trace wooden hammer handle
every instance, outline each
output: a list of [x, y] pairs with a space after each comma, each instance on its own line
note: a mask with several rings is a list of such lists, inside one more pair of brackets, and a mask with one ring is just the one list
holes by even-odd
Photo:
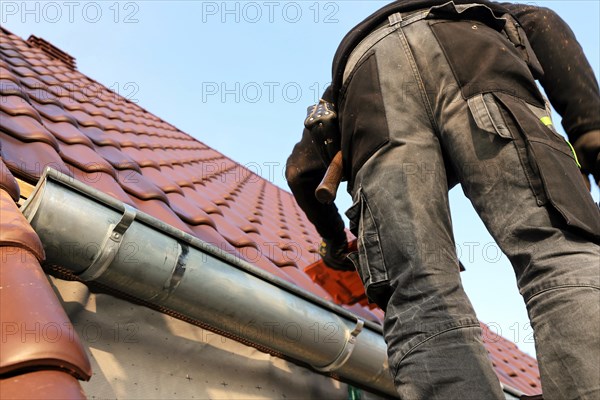
[[342, 152], [338, 151], [331, 162], [325, 173], [323, 179], [315, 191], [315, 195], [318, 201], [324, 204], [331, 204], [335, 200], [337, 191], [343, 175]]

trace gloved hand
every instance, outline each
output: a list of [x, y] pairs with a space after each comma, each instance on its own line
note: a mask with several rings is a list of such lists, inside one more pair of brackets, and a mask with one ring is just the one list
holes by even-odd
[[352, 262], [346, 257], [348, 253], [348, 244], [344, 233], [344, 237], [338, 239], [330, 240], [323, 238], [319, 248], [319, 252], [326, 266], [336, 270], [345, 271], [354, 271], [355, 268]]
[[600, 130], [593, 130], [582, 135], [573, 143], [573, 147], [577, 155], [581, 168], [582, 174], [586, 176], [591, 173], [597, 185], [600, 186]]

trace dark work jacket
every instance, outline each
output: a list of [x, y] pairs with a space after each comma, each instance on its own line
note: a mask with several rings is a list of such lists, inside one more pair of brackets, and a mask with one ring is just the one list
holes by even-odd
[[[572, 31], [564, 21], [552, 10], [528, 5], [467, 0], [455, 0], [455, 4], [481, 3], [486, 5], [499, 16], [509, 11], [522, 25], [533, 49], [544, 71], [544, 75], [539, 80], [554, 107], [563, 118], [562, 124], [571, 142], [590, 130], [600, 129], [600, 91], [593, 71]], [[286, 172], [288, 183], [298, 203], [321, 236], [328, 239], [340, 238], [344, 235], [343, 222], [335, 205], [322, 205], [315, 198], [314, 191], [322, 179], [326, 168], [315, 149], [308, 131], [304, 130], [301, 141], [296, 145], [288, 161]], [[389, 4], [374, 13], [359, 24], [344, 37], [334, 57], [333, 66], [332, 86], [327, 89], [322, 97], [335, 104], [341, 87], [341, 80], [348, 57], [354, 48], [365, 37], [395, 12], [407, 12], [445, 3], [448, 1], [422, 0], [400, 0]]]
[[[448, 2], [448, 0], [399, 0], [391, 3], [383, 7], [368, 17], [351, 30], [342, 40], [334, 56], [332, 68], [332, 89], [330, 93], [333, 97], [327, 100], [335, 103], [342, 85], [342, 78], [347, 61], [352, 51], [360, 42], [363, 39], [377, 27], [387, 20], [388, 16], [397, 12], [408, 12], [443, 4]], [[454, 4], [470, 4], [474, 3], [483, 4], [487, 6], [491, 9], [499, 16], [508, 12], [506, 8], [495, 2], [487, 1], [459, 0], [454, 0]]]

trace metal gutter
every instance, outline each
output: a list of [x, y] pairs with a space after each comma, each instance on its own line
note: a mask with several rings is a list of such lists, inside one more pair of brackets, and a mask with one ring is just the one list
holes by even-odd
[[520, 397], [524, 395], [524, 393], [512, 387], [502, 383], [501, 384], [503, 391], [506, 393], [516, 397], [517, 398], [522, 398]]
[[335, 374], [344, 379], [386, 395], [397, 397], [387, 362], [386, 344], [383, 339], [381, 326], [361, 319], [349, 311], [268, 273], [247, 262], [166, 224], [64, 174], [47, 167], [31, 196], [21, 209], [45, 246], [46, 262], [64, 267], [84, 281], [95, 282], [155, 305], [169, 309], [311, 366], [316, 370]]
[[[349, 311], [312, 294], [212, 245], [173, 227], [63, 173], [47, 168], [21, 210], [42, 241], [46, 254], [46, 262], [64, 267], [84, 281], [95, 282], [143, 301], [175, 312], [310, 366], [318, 371], [336, 374], [342, 378], [379, 393], [397, 397], [388, 365], [386, 349], [381, 326], [369, 321], [364, 321]], [[523, 393], [503, 383], [504, 392], [520, 398]]]

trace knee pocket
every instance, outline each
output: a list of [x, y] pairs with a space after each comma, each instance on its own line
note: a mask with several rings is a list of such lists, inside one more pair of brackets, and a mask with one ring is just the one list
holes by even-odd
[[392, 292], [390, 281], [380, 240], [379, 232], [377, 226], [377, 222], [365, 195], [361, 187], [356, 193], [354, 203], [346, 213], [350, 221], [350, 229], [357, 238], [358, 250], [350, 254], [349, 257], [354, 264], [361, 277], [369, 301], [376, 304], [381, 308], [385, 310]]

